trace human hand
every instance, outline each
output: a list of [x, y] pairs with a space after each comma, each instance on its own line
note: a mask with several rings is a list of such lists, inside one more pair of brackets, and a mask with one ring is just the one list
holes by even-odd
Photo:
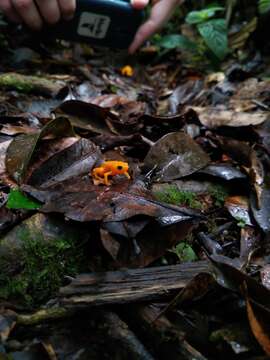
[[40, 30], [44, 22], [50, 24], [54, 24], [58, 22], [62, 18], [68, 20], [72, 17], [75, 11], [76, 4], [76, 0], [8, 0], [0, 0], [0, 8], [3, 12], [11, 21], [18, 22], [23, 22], [29, 27], [34, 30]]
[[[129, 48], [129, 53], [133, 54], [146, 40], [160, 29], [161, 29], [164, 24], [169, 20], [174, 11], [176, 7], [182, 3], [182, 0], [152, 0], [152, 6], [151, 13], [149, 18], [138, 30], [136, 34], [132, 43]], [[137, 9], [141, 9], [148, 5], [149, 0], [131, 0], [133, 7]]]

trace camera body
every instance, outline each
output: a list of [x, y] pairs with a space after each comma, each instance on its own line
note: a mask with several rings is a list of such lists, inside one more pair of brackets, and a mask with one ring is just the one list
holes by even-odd
[[70, 41], [81, 42], [85, 42], [94, 45], [123, 49], [128, 48], [139, 26], [143, 22], [144, 12], [141, 10], [136, 10], [131, 6], [130, 1], [126, 0], [77, 0], [76, 8], [76, 12], [72, 20], [68, 21], [62, 21], [56, 25], [45, 29], [45, 36], [52, 36], [56, 38], [63, 39]]

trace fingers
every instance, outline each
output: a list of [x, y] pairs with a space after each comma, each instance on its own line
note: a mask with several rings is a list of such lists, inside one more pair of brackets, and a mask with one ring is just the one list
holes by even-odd
[[61, 17], [66, 20], [70, 20], [73, 16], [75, 12], [76, 6], [76, 0], [58, 0], [58, 2], [61, 14]]
[[149, 4], [149, 0], [131, 0], [131, 5], [132, 3], [133, 8], [140, 10], [144, 8]]
[[179, 0], [161, 0], [156, 2], [152, 9], [149, 19], [139, 28], [131, 45], [130, 44], [129, 53], [133, 54], [146, 40], [156, 32], [168, 21], [176, 7], [180, 2]]
[[38, 7], [38, 9], [43, 19], [49, 24], [54, 24], [60, 20], [60, 10], [58, 4], [56, 0], [45, 0], [47, 1], [41, 0], [36, 0], [36, 3]]
[[4, 11], [3, 12], [11, 21], [16, 22], [20, 22], [20, 17], [14, 8], [10, 0], [0, 0], [0, 10]]
[[32, 0], [12, 0], [11, 2], [14, 8], [17, 12], [25, 24], [32, 29], [37, 30], [41, 29], [43, 22], [41, 17], [37, 9], [37, 8]]
[[[50, 24], [54, 24], [60, 20], [60, 18], [67, 19], [65, 20], [71, 19], [75, 11], [76, 5], [76, 0], [36, 0], [36, 3], [32, 0], [0, 0], [0, 8], [8, 18], [12, 21], [18, 22], [22, 21], [29, 27], [34, 30], [38, 30], [42, 28], [43, 22]], [[138, 0], [143, 1], [145, 0]]]

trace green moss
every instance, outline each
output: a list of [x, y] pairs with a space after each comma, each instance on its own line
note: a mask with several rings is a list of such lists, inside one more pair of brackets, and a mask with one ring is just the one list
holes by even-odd
[[229, 194], [227, 189], [220, 185], [214, 185], [209, 188], [209, 193], [212, 197], [214, 200], [214, 204], [219, 207], [223, 206], [226, 198]]
[[34, 87], [33, 86], [30, 81], [30, 78], [28, 81], [22, 76], [18, 74], [17, 76], [14, 76], [14, 74], [2, 74], [0, 77], [0, 87], [10, 88], [15, 89], [22, 92], [27, 93], [32, 91]]
[[82, 258], [82, 249], [76, 244], [74, 240], [68, 239], [56, 238], [51, 241], [45, 241], [40, 233], [34, 234], [30, 234], [28, 230], [24, 229], [18, 234], [23, 243], [23, 262], [22, 269], [18, 275], [10, 277], [1, 272], [0, 277], [0, 297], [7, 299], [17, 299], [28, 305], [37, 305], [44, 302], [54, 295], [62, 284], [65, 275], [75, 275], [79, 270], [79, 265]]
[[196, 197], [197, 197], [196, 193], [189, 191], [182, 191], [178, 189], [176, 185], [171, 185], [167, 187], [162, 191], [155, 192], [154, 195], [158, 201], [176, 205], [186, 205], [192, 208], [202, 209], [202, 204], [198, 201]]

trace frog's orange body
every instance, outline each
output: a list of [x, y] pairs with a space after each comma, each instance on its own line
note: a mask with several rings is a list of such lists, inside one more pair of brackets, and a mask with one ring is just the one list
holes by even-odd
[[107, 185], [107, 186], [111, 184], [109, 177], [111, 177], [117, 175], [125, 175], [130, 180], [130, 176], [128, 172], [129, 168], [129, 167], [128, 163], [120, 161], [104, 161], [100, 166], [95, 168], [92, 170], [92, 174], [93, 180], [95, 185], [103, 184]]

